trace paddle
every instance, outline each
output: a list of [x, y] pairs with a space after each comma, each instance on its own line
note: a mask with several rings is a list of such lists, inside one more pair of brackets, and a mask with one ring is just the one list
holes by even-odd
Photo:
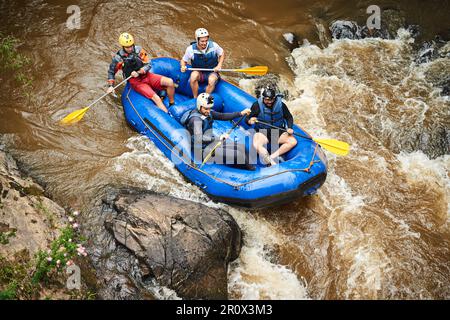
[[[216, 145], [208, 154], [200, 166], [200, 168], [209, 160], [217, 148], [222, 145], [222, 144], [225, 139], [221, 139]], [[226, 134], [229, 136], [233, 131], [247, 115], [245, 113], [239, 120], [238, 122], [233, 125], [233, 126]]]
[[[335, 154], [344, 156], [348, 154], [349, 152], [350, 147], [348, 143], [344, 142], [334, 139], [324, 139], [308, 137], [294, 132], [294, 135], [307, 139], [312, 140], [319, 144], [320, 145], [325, 149]], [[262, 121], [256, 120], [256, 122], [263, 124], [272, 128], [281, 130], [287, 132], [287, 130], [283, 128], [271, 125], [271, 124]]]
[[[99, 98], [93, 102], [88, 106], [82, 109], [77, 110], [71, 113], [65, 117], [61, 120], [60, 121], [61, 124], [72, 124], [77, 122], [81, 120], [86, 112], [88, 111], [90, 107], [91, 107], [98, 102], [108, 95], [111, 94], [107, 92], [104, 94]], [[129, 77], [125, 79], [117, 85], [114, 88], [114, 90], [131, 78], [131, 74]], [[113, 90], [111, 93], [114, 92]]]
[[[252, 67], [240, 69], [222, 69], [218, 72], [240, 72], [245, 73], [251, 75], [265, 75], [268, 71], [268, 67], [266, 66], [254, 66], [256, 67]], [[186, 70], [193, 71], [214, 71], [214, 69], [196, 68], [189, 68]]]

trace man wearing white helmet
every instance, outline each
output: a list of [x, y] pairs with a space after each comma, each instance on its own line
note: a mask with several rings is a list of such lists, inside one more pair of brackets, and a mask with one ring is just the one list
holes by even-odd
[[[235, 159], [231, 165], [250, 170], [255, 170], [254, 166], [249, 164], [248, 156], [243, 145], [239, 145], [233, 142], [226, 142], [229, 136], [226, 134], [221, 135], [219, 138], [214, 135], [212, 129], [214, 120], [221, 120], [223, 121], [230, 120], [250, 114], [251, 110], [247, 109], [240, 112], [226, 113], [222, 113], [212, 110], [214, 103], [214, 97], [207, 93], [201, 93], [198, 97], [196, 103], [197, 108], [186, 112], [182, 117], [180, 121], [190, 132], [192, 139], [192, 148], [196, 159], [202, 159], [203, 149], [205, 149], [205, 155], [221, 140], [223, 140], [222, 146], [216, 150], [216, 154], [220, 154], [224, 156], [232, 154]], [[242, 163], [238, 163], [237, 159], [243, 159]]]
[[187, 48], [183, 57], [180, 63], [181, 67], [181, 72], [185, 72], [187, 63], [191, 64], [193, 68], [215, 69], [213, 72], [208, 72], [192, 71], [190, 78], [190, 84], [194, 98], [198, 96], [199, 83], [206, 81], [208, 82], [205, 92], [210, 94], [214, 91], [216, 84], [220, 78], [219, 73], [218, 73], [222, 67], [224, 59], [224, 50], [216, 43], [210, 39], [208, 31], [204, 28], [200, 28], [195, 31], [196, 41], [191, 43]]

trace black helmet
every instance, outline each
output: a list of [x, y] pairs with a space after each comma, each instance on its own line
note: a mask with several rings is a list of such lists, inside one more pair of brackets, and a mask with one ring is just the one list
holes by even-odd
[[266, 87], [262, 90], [262, 94], [263, 98], [267, 98], [272, 100], [273, 99], [276, 97], [276, 90], [272, 87]]

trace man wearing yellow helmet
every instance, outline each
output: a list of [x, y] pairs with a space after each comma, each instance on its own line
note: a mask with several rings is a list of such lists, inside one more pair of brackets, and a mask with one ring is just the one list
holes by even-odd
[[115, 80], [115, 75], [121, 68], [125, 78], [132, 77], [129, 81], [133, 89], [154, 102], [163, 111], [168, 112], [160, 97], [154, 92], [166, 89], [169, 100], [169, 106], [174, 105], [174, 94], [175, 90], [173, 80], [170, 78], [149, 72], [151, 65], [150, 59], [146, 51], [139, 46], [136, 46], [132, 35], [128, 33], [122, 33], [119, 38], [119, 43], [122, 47], [113, 58], [108, 71], [108, 79], [109, 87], [107, 91], [112, 93]]

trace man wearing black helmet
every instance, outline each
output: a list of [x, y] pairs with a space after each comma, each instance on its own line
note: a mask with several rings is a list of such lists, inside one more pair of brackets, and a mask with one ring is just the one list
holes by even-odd
[[[254, 135], [253, 142], [254, 147], [262, 158], [264, 163], [269, 166], [276, 164], [276, 159], [296, 146], [297, 141], [293, 134], [293, 118], [290, 112], [280, 96], [276, 94], [275, 88], [267, 87], [263, 89], [258, 100], [252, 105], [250, 114], [247, 123], [250, 125], [255, 125], [256, 134]], [[276, 139], [279, 146], [278, 150], [270, 155], [268, 151], [264, 146], [268, 144], [272, 145]], [[287, 132], [280, 130], [274, 129], [263, 124], [257, 121], [261, 121], [287, 130]]]

